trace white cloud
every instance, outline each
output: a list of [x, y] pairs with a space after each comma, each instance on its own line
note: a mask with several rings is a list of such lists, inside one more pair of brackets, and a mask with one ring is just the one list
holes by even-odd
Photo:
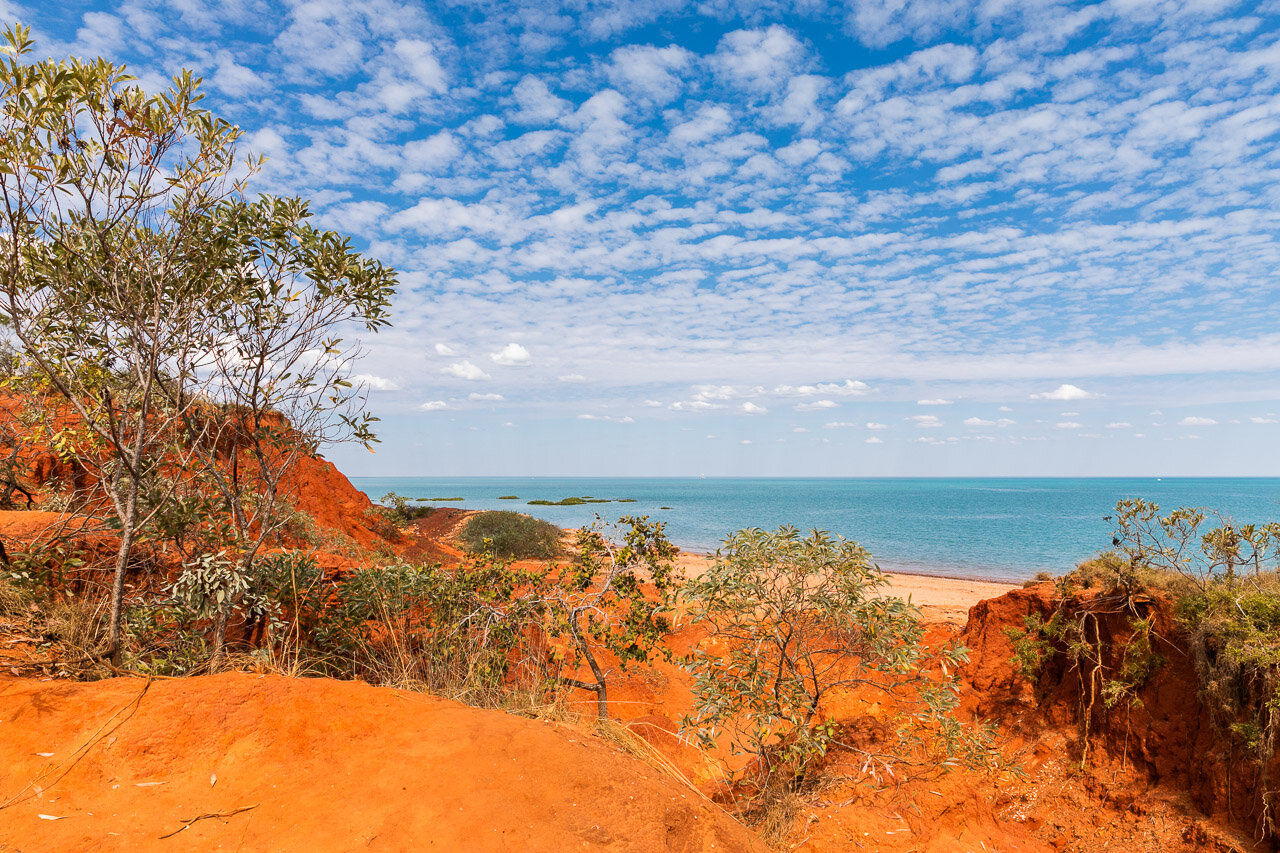
[[630, 416], [611, 416], [588, 414], [580, 414], [576, 417], [581, 420], [607, 422], [630, 424], [635, 422], [634, 418]]
[[884, 430], [888, 429], [888, 425], [886, 424], [874, 422], [869, 422], [865, 424], [867, 429], [872, 430]]
[[469, 361], [464, 360], [450, 365], [442, 369], [441, 372], [461, 379], [472, 380], [486, 380], [492, 378], [479, 367]]
[[1216, 425], [1217, 421], [1211, 418], [1196, 416], [1186, 416], [1178, 422], [1178, 426], [1207, 426]]
[[442, 400], [436, 400], [422, 403], [418, 407], [419, 410], [424, 411], [435, 411], [444, 410], [450, 408], [448, 404]]
[[511, 114], [512, 121], [528, 125], [549, 124], [568, 112], [571, 106], [569, 102], [553, 94], [547, 84], [541, 79], [532, 75], [524, 75], [511, 92], [518, 109]]
[[[918, 411], [904, 389], [946, 390], [957, 403], [992, 400], [950, 461], [1014, 468], [1018, 457], [970, 442], [1000, 422], [994, 401], [1092, 401], [1080, 415], [1042, 413], [1050, 436], [1055, 421], [1131, 422], [1142, 408], [1223, 407], [1222, 426], [1237, 412], [1264, 407], [1280, 376], [1280, 333], [1255, 320], [1273, 314], [1280, 206], [1274, 147], [1280, 86], [1270, 32], [1228, 3], [1101, 4], [1064, 10], [1003, 0], [867, 0], [781, 4], [590, 2], [504, 6], [498, 13], [438, 15], [434, 5], [382, 0], [367, 8], [316, 0], [271, 4], [158, 4], [152, 0], [89, 13], [38, 2], [22, 10], [53, 55], [106, 53], [127, 61], [147, 86], [159, 85], [180, 62], [204, 75], [226, 114], [247, 130], [245, 148], [272, 158], [252, 190], [312, 198], [318, 226], [336, 229], [401, 273], [391, 329], [365, 339], [368, 375], [391, 376], [377, 400], [389, 422], [424, 396], [454, 401], [458, 431], [469, 429], [466, 391], [437, 390], [513, 339], [533, 353], [510, 418], [572, 421], [579, 411], [633, 411], [645, 397], [732, 412], [826, 402], [814, 412], [892, 389], [873, 411], [886, 423]], [[1247, 431], [1176, 465], [1219, 467], [1266, 456], [1265, 431]], [[578, 452], [567, 429], [548, 440], [548, 467]], [[821, 43], [827, 36], [894, 48], [855, 56]], [[1044, 465], [1114, 465], [1115, 461], [1063, 453]], [[894, 469], [917, 474], [921, 464], [904, 455]], [[1125, 464], [1162, 467], [1156, 451]], [[822, 465], [800, 453], [778, 465]], [[389, 442], [375, 467], [400, 451]]]
[[613, 50], [606, 73], [611, 83], [631, 96], [657, 104], [665, 104], [676, 98], [685, 85], [685, 73], [694, 60], [694, 55], [684, 48], [673, 45], [661, 48], [649, 46], [629, 45]]
[[442, 131], [425, 138], [408, 142], [404, 147], [404, 156], [408, 166], [412, 169], [430, 171], [443, 169], [459, 157], [462, 152], [462, 147], [455, 135], [447, 131]]
[[361, 373], [351, 377], [351, 381], [355, 384], [363, 384], [373, 390], [380, 391], [393, 391], [400, 390], [401, 386], [394, 380], [387, 378], [370, 374]]
[[917, 401], [917, 405], [924, 406], [941, 406], [952, 405], [954, 401], [940, 398], [935, 398], [933, 399], [923, 399]]
[[858, 423], [834, 421], [823, 424], [823, 428], [827, 429], [850, 428], [858, 427]]
[[1270, 417], [1253, 416], [1249, 418], [1249, 422], [1255, 424], [1274, 424], [1280, 421], [1276, 418]]
[[880, 437], [876, 436], [871, 436], [865, 440], [865, 444], [883, 444], [884, 442]]
[[824, 399], [809, 403], [805, 403], [794, 405], [794, 410], [803, 412], [824, 410], [838, 407], [838, 404], [831, 400]]
[[[586, 381], [586, 377], [579, 374], [566, 374], [557, 376], [558, 381], [568, 383], [581, 383]], [[646, 405], [648, 405], [648, 401], [646, 401]]]
[[768, 412], [767, 408], [758, 405], [752, 402], [748, 401], [742, 404], [740, 408], [743, 413], [750, 414], [764, 414]]
[[1052, 391], [1030, 395], [1031, 399], [1063, 401], [1094, 399], [1097, 395], [1071, 384], [1063, 384]]
[[739, 442], [743, 445], [749, 445], [753, 444], [752, 440], [748, 439], [744, 439]]
[[495, 402], [504, 401], [504, 396], [496, 393], [477, 393], [473, 392], [468, 395], [468, 400], [476, 402]]
[[819, 395], [828, 396], [862, 396], [869, 392], [869, 386], [862, 381], [846, 379], [843, 383], [823, 383], [800, 385], [779, 385], [774, 388], [773, 393], [780, 396], [798, 396], [802, 397]]
[[495, 363], [506, 366], [522, 366], [530, 363], [530, 354], [526, 348], [515, 342], [507, 344], [501, 351], [490, 354], [490, 359]]
[[1055, 429], [1062, 430], [1070, 430], [1083, 428], [1083, 424], [1076, 422], [1068, 421], [1066, 422], [1059, 422], [1055, 424]]
[[913, 421], [918, 428], [938, 428], [943, 426], [943, 422], [936, 416], [932, 415], [916, 415], [904, 418], [904, 420]]
[[793, 433], [806, 433], [810, 431], [806, 428], [800, 427], [794, 427], [792, 430]]
[[785, 27], [774, 25], [765, 29], [733, 31], [723, 37], [713, 58], [713, 63], [723, 78], [732, 83], [750, 90], [768, 90], [777, 88], [782, 80], [788, 79], [801, 62], [803, 54], [803, 46]]
[[1132, 424], [1128, 422], [1122, 422], [1118, 421], [1116, 422], [1111, 422], [1105, 425], [1105, 429], [1127, 429], [1132, 428]]

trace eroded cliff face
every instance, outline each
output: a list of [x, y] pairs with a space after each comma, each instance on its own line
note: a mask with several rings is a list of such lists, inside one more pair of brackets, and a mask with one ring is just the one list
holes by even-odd
[[[1107, 807], [1141, 817], [1155, 803], [1173, 802], [1183, 806], [1193, 822], [1180, 833], [1190, 845], [1275, 851], [1277, 842], [1263, 831], [1264, 780], [1259, 767], [1243, 752], [1203, 700], [1192, 651], [1173, 616], [1172, 602], [1161, 596], [1136, 595], [1126, 600], [1090, 591], [1062, 599], [1048, 582], [977, 604], [960, 639], [973, 650], [965, 673], [964, 709], [975, 716], [995, 720], [1013, 737], [1029, 745], [1034, 762], [1054, 761], [1068, 766]], [[1058, 648], [1031, 679], [1019, 669], [1012, 633], [1025, 630], [1025, 618], [1038, 615], [1046, 623], [1058, 610], [1090, 648], [1078, 659]], [[1116, 677], [1124, 665], [1124, 651], [1134, 639], [1136, 618], [1149, 620], [1151, 649], [1157, 664], [1139, 686], [1108, 704], [1100, 688], [1103, 679]], [[1280, 769], [1273, 761], [1269, 778], [1280, 779]]]

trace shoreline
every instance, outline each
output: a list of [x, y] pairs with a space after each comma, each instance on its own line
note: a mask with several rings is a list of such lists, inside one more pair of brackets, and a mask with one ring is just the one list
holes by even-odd
[[[989, 584], [998, 586], [1019, 587], [1036, 578], [1032, 577], [1019, 578], [1009, 575], [988, 575], [965, 573], [961, 570], [950, 571], [943, 567], [935, 571], [925, 567], [914, 566], [901, 568], [883, 565], [872, 559], [886, 576], [905, 576], [971, 583]], [[696, 560], [710, 562], [715, 557], [715, 552], [698, 549], [685, 549], [677, 545], [681, 557], [687, 556]]]
[[[1013, 590], [1023, 588], [1024, 581], [1000, 581], [978, 578], [966, 578], [885, 570], [885, 574], [889, 582], [881, 594], [903, 597], [919, 608], [926, 622], [962, 627], [967, 623], [970, 608], [981, 601], [1001, 596]], [[697, 577], [711, 565], [714, 555], [682, 551], [677, 558], [677, 566], [684, 571], [686, 577]]]

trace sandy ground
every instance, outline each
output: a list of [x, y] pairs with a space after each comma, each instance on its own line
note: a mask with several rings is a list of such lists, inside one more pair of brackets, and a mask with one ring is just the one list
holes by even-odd
[[[935, 576], [898, 573], [888, 575], [891, 584], [885, 590], [886, 594], [908, 598], [921, 609], [926, 621], [947, 623], [963, 627], [967, 619], [969, 609], [980, 601], [1000, 596], [1013, 589], [1020, 588], [1019, 584], [1003, 583]], [[687, 552], [680, 555], [677, 562], [688, 578], [698, 577], [712, 562], [712, 556]]]

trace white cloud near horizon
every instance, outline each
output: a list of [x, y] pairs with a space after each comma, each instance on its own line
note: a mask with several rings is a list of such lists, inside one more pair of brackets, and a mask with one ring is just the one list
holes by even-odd
[[1066, 401], [1094, 399], [1097, 395], [1086, 391], [1072, 384], [1063, 384], [1049, 392], [1038, 393], [1030, 395], [1031, 399], [1043, 400]]
[[508, 344], [498, 352], [490, 354], [490, 359], [498, 364], [506, 366], [518, 366], [530, 364], [531, 355], [525, 347], [513, 342]]
[[440, 371], [441, 372], [462, 379], [475, 381], [478, 380], [486, 380], [492, 378], [484, 370], [469, 361], [464, 360], [450, 365]]

